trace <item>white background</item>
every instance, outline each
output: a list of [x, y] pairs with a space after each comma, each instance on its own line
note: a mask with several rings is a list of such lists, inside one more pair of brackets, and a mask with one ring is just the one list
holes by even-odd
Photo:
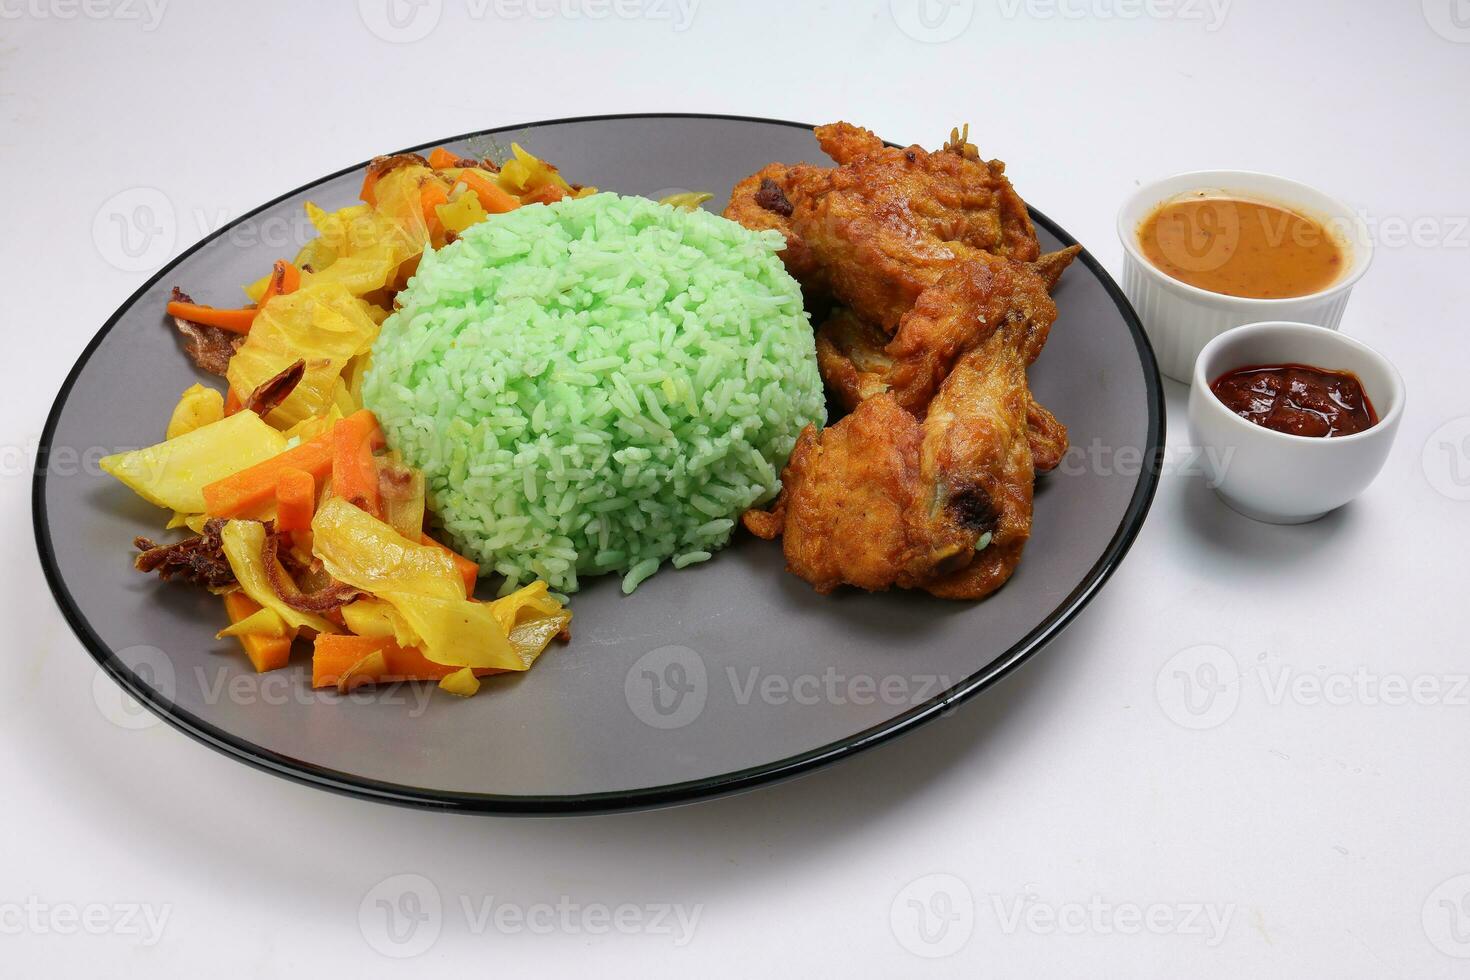
[[[384, 27], [383, 4], [168, 2], [158, 20], [138, 1], [0, 0], [0, 264], [3, 541], [0, 700], [0, 973], [9, 976], [384, 976], [423, 966], [470, 975], [1428, 977], [1470, 975], [1470, 901], [1470, 735], [1465, 635], [1470, 456], [1466, 94], [1470, 84], [1470, 26], [1465, 0], [1300, 2], [1156, 5], [1139, 17], [1129, 0], [951, 0], [916, 20], [912, 3], [701, 2], [685, 24], [672, 4], [622, 0], [624, 16], [530, 0], [531, 8], [429, 0], [399, 33]], [[1114, 210], [1136, 184], [1177, 170], [1255, 168], [1305, 180], [1360, 207], [1381, 230], [1376, 264], [1352, 296], [1343, 329], [1388, 354], [1406, 377], [1410, 404], [1393, 457], [1364, 499], [1310, 527], [1258, 526], [1222, 508], [1197, 478], [1169, 474], [1131, 557], [1071, 630], [1015, 675], [952, 716], [896, 743], [796, 782], [680, 810], [572, 820], [479, 819], [391, 809], [306, 789], [222, 758], [160, 724], [134, 731], [61, 619], [45, 589], [31, 543], [28, 458], [64, 374], [97, 327], [162, 261], [226, 220], [285, 190], [376, 153], [461, 132], [542, 118], [649, 110], [702, 111], [859, 122], [894, 140], [934, 142], [966, 119], [985, 153], [1004, 157], [1021, 192], [1118, 272]], [[143, 187], [162, 194], [175, 236], [143, 269], [122, 269], [105, 239], [111, 198]], [[377, 897], [399, 898], [401, 873], [427, 877], [444, 911], [405, 948], [387, 941]], [[675, 904], [700, 918], [688, 943], [659, 929], [591, 935], [580, 914], [623, 905]], [[568, 907], [540, 934], [468, 918], [460, 901]], [[159, 938], [98, 912], [101, 935], [66, 934], [68, 911], [136, 902], [167, 919]], [[1205, 681], [1212, 667], [1241, 677], [1206, 713], [1191, 714], [1181, 676]], [[1182, 387], [1169, 381], [1169, 444], [1186, 443]], [[1229, 916], [1222, 936], [1184, 919], [1193, 905]], [[914, 903], [956, 917], [920, 936]], [[1154, 915], [1158, 934], [1131, 926], [1129, 904]], [[1418, 703], [1394, 703], [1395, 682], [1419, 683]]]

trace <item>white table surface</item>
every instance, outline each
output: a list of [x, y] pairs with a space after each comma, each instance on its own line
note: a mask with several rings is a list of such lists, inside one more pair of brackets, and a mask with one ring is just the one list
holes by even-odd
[[[425, 966], [472, 975], [1430, 977], [1470, 975], [1470, 803], [1465, 548], [1470, 527], [1470, 366], [1465, 104], [1470, 57], [1470, 3], [1218, 1], [1155, 3], [1140, 17], [1128, 0], [951, 0], [917, 20], [911, 3], [697, 3], [686, 25], [672, 1], [622, 0], [618, 7], [425, 0], [390, 27], [380, 0], [328, 4], [0, 0], [0, 275], [3, 279], [3, 479], [5, 681], [0, 688], [0, 973], [9, 976], [386, 976]], [[543, 118], [649, 109], [856, 120], [893, 139], [933, 142], [966, 118], [985, 152], [1003, 157], [1022, 192], [1118, 272], [1114, 209], [1137, 183], [1175, 171], [1227, 166], [1303, 178], [1359, 206], [1381, 229], [1376, 263], [1351, 300], [1343, 328], [1394, 359], [1409, 384], [1409, 407], [1393, 457], [1365, 498], [1317, 524], [1292, 530], [1256, 525], [1224, 509], [1196, 477], [1168, 474], [1129, 559], [1080, 619], [1038, 658], [954, 715], [897, 742], [793, 783], [678, 810], [582, 819], [483, 819], [392, 809], [308, 789], [231, 762], [160, 723], [135, 730], [49, 598], [32, 546], [29, 465], [46, 409], [86, 340], [152, 270], [124, 270], [92, 234], [120, 193], [155, 188], [173, 209], [176, 240], [151, 267], [260, 201], [377, 152], [460, 132]], [[1241, 671], [1236, 695], [1191, 715], [1178, 676], [1208, 665]], [[389, 935], [379, 898], [398, 899], [423, 875], [443, 911]], [[1181, 386], [1168, 382], [1169, 445], [1187, 443]], [[622, 930], [599, 919], [625, 905]]]

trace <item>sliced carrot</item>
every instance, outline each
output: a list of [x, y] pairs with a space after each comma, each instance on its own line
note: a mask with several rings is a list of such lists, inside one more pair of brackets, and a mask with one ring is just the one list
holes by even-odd
[[261, 463], [206, 486], [203, 491], [207, 514], [212, 517], [229, 518], [246, 517], [257, 512], [274, 498], [280, 474], [285, 469], [302, 469], [317, 479], [323, 479], [332, 472], [332, 443], [331, 432], [320, 436]]
[[479, 577], [479, 567], [477, 563], [424, 534], [420, 536], [420, 543], [440, 549], [450, 555], [462, 577], [466, 588], [467, 597], [473, 597]]
[[528, 195], [523, 199], [525, 204], [532, 204], [536, 203], [549, 204], [557, 202], [568, 196], [567, 191], [563, 188], [556, 184], [547, 184]]
[[[251, 636], [238, 637], [254, 668], [261, 673], [285, 667], [289, 661], [293, 638], [289, 636], [277, 637]], [[231, 623], [239, 623], [262, 608], [243, 592], [232, 592], [223, 597]]]
[[446, 169], [458, 167], [459, 157], [441, 146], [432, 151], [428, 157], [429, 166], [434, 169]]
[[437, 212], [437, 208], [448, 203], [449, 199], [447, 189], [441, 184], [437, 182], [429, 182], [423, 187], [420, 197], [421, 207], [426, 224], [429, 230], [431, 239], [442, 242], [443, 236], [443, 226]]
[[[312, 684], [313, 688], [336, 687], [344, 674], [356, 667], [361, 668], [365, 660], [375, 654], [382, 654], [382, 668], [352, 675], [354, 683], [384, 683], [407, 680], [437, 681], [462, 669], [429, 661], [417, 647], [400, 647], [391, 637], [364, 637], [348, 634], [322, 634], [315, 639], [312, 668]], [[494, 669], [475, 669], [475, 676], [486, 676], [502, 672]]]
[[231, 416], [243, 410], [243, 402], [233, 387], [228, 388], [224, 405], [224, 415]]
[[330, 474], [332, 467], [332, 433], [327, 432], [279, 455], [206, 486], [203, 490], [207, 513], [212, 517], [230, 518], [247, 516], [263, 507], [274, 497], [281, 472], [288, 469], [301, 469], [320, 481]]
[[275, 526], [278, 531], [302, 532], [310, 530], [316, 502], [316, 481], [312, 474], [303, 469], [285, 468], [278, 474], [276, 494], [278, 504]]
[[257, 309], [253, 307], [237, 309], [221, 309], [200, 304], [177, 301], [170, 301], [166, 307], [167, 313], [171, 316], [241, 334], [247, 334], [253, 322]]
[[466, 169], [459, 174], [459, 178], [478, 198], [484, 210], [488, 213], [495, 214], [506, 213], [520, 206], [519, 200], [498, 186], [486, 175], [476, 170]]
[[366, 170], [360, 192], [360, 199], [371, 206], [375, 206], [375, 187], [380, 175], [378, 168], [370, 165]]
[[338, 422], [333, 429], [332, 495], [339, 497], [377, 517], [382, 513], [377, 468], [373, 455], [374, 442], [381, 436], [376, 421], [370, 412], [365, 410]]
[[274, 264], [266, 289], [261, 298], [257, 308], [264, 307], [268, 301], [276, 296], [292, 293], [300, 286], [301, 276], [300, 270], [291, 263], [285, 260], [278, 260]]
[[[244, 517], [257, 512], [274, 498], [280, 474], [285, 469], [305, 470], [320, 482], [333, 472], [334, 429], [274, 457], [206, 486], [203, 490], [207, 513], [211, 516], [225, 518]], [[364, 432], [370, 446], [382, 445], [382, 435], [372, 411], [364, 409], [337, 424], [350, 424]]]

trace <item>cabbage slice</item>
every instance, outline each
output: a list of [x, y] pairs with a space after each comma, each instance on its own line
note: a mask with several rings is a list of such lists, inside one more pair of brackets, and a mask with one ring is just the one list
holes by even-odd
[[125, 484], [149, 502], [180, 514], [192, 515], [205, 513], [204, 486], [285, 452], [286, 438], [252, 412], [243, 411], [144, 449], [111, 455], [100, 460], [100, 468]]
[[390, 614], [364, 599], [343, 611], [351, 628], [373, 635], [393, 635], [400, 642], [411, 639], [429, 661], [454, 667], [526, 671], [556, 634], [564, 628], [571, 616], [547, 593], [545, 583], [536, 583], [490, 605], [465, 598], [463, 580], [451, 557], [442, 549], [412, 541], [384, 522], [339, 498], [330, 498], [321, 505], [313, 521], [313, 551], [331, 577], [371, 595], [392, 609]]

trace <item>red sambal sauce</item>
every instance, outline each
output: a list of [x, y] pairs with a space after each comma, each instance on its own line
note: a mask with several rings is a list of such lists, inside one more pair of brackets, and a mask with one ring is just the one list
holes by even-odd
[[1281, 364], [1245, 367], [1228, 372], [1213, 381], [1209, 388], [1230, 411], [1255, 424], [1286, 434], [1322, 438], [1348, 435], [1366, 430], [1377, 424], [1378, 416], [1359, 379], [1352, 372], [1333, 371], [1302, 364]]

